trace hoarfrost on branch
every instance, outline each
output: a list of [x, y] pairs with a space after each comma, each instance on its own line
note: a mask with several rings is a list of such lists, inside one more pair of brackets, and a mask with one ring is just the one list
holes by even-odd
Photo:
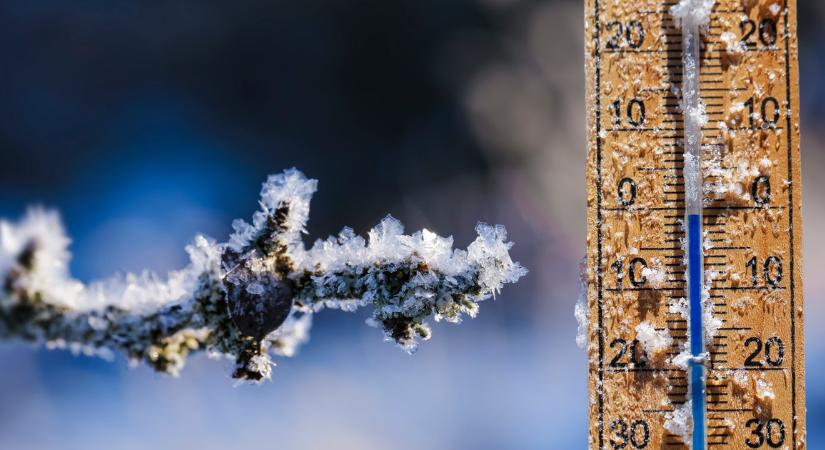
[[68, 240], [56, 212], [33, 208], [17, 223], [0, 221], [0, 338], [15, 338], [92, 355], [108, 356], [121, 351], [134, 363], [145, 362], [157, 371], [178, 375], [189, 353], [202, 351], [235, 359], [234, 378], [256, 381], [271, 377], [271, 354], [290, 357], [308, 338], [312, 314], [328, 307], [351, 311], [369, 305], [374, 309], [368, 323], [382, 329], [386, 337], [409, 352], [415, 351], [420, 340], [430, 339], [429, 319], [459, 323], [464, 315], [476, 317], [479, 302], [497, 294], [505, 283], [514, 283], [528, 271], [511, 259], [505, 227], [480, 224], [476, 227], [478, 236], [466, 250], [454, 249], [452, 239], [424, 230], [406, 236], [400, 221], [388, 216], [363, 238], [346, 227], [338, 236], [319, 241], [307, 250], [302, 239], [317, 181], [305, 177], [295, 168], [269, 177], [261, 189], [260, 208], [249, 223], [239, 219], [233, 223], [234, 232], [224, 244], [200, 235], [186, 248], [190, 258], [189, 266], [162, 277], [149, 272], [123, 275], [85, 284], [69, 276]]

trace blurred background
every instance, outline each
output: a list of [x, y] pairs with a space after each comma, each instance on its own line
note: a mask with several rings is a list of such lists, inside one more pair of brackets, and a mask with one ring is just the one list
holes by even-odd
[[[586, 355], [575, 346], [576, 325], [572, 312], [578, 289], [578, 267], [585, 245], [583, 10], [581, 1], [449, 0], [180, 1], [176, 2], [8, 0], [0, 6], [0, 217], [17, 218], [31, 202], [58, 208], [73, 239], [73, 274], [87, 281], [120, 271], [171, 270], [187, 264], [184, 247], [198, 231], [225, 241], [233, 218], [250, 217], [265, 175], [295, 166], [321, 182], [312, 206], [308, 242], [350, 226], [362, 234], [390, 212], [412, 230], [426, 227], [468, 245], [477, 220], [506, 225], [514, 242], [513, 256], [532, 271], [528, 277], [482, 306], [480, 316], [459, 326], [436, 324], [433, 338], [412, 358], [381, 339], [380, 332], [362, 324], [367, 312], [327, 311], [316, 316], [310, 343], [294, 359], [279, 359], [271, 383], [233, 388], [229, 364], [195, 356], [178, 379], [158, 375], [144, 367], [129, 369], [121, 358], [113, 363], [4, 342], [0, 346], [0, 449], [205, 449], [257, 447], [291, 449], [586, 449], [587, 418]], [[825, 2], [804, 1], [799, 4], [803, 134], [809, 444], [812, 449], [825, 448], [825, 385], [816, 382], [825, 369], [825, 328], [815, 325], [825, 314], [825, 278], [817, 275], [825, 264], [825, 152], [825, 28]]]

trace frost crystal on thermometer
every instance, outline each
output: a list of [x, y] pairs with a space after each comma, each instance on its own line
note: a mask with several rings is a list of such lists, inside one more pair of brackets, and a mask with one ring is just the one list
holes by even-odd
[[657, 355], [669, 349], [673, 341], [668, 329], [656, 330], [651, 323], [647, 321], [643, 321], [636, 326], [637, 338], [642, 345], [646, 353], [652, 356]]
[[692, 435], [692, 415], [691, 411], [692, 407], [692, 401], [688, 400], [687, 402], [681, 405], [675, 406], [673, 412], [667, 412], [665, 416], [664, 428], [671, 433], [681, 437], [682, 441], [686, 443], [689, 442]]
[[756, 379], [756, 396], [759, 401], [763, 402], [767, 402], [775, 399], [776, 397], [771, 385], [766, 381], [762, 378]]
[[465, 250], [453, 249], [453, 241], [426, 230], [406, 235], [400, 222], [389, 216], [362, 238], [346, 227], [338, 236], [317, 242], [307, 250], [301, 238], [309, 216], [310, 201], [318, 183], [294, 169], [269, 177], [261, 189], [260, 210], [254, 213], [251, 223], [236, 219], [229, 241], [221, 244], [200, 235], [186, 249], [190, 258], [189, 266], [162, 277], [152, 273], [129, 274], [87, 284], [70, 277], [68, 242], [57, 213], [32, 208], [18, 224], [0, 220], [0, 337], [21, 339], [85, 354], [107, 357], [120, 350], [134, 363], [144, 362], [159, 371], [177, 375], [190, 352], [205, 351], [212, 356], [226, 356], [236, 360], [234, 378], [256, 381], [271, 377], [271, 354], [290, 357], [308, 340], [313, 314], [327, 307], [351, 311], [364, 306], [374, 307], [369, 323], [381, 328], [387, 337], [411, 353], [431, 335], [427, 320], [459, 322], [464, 315], [476, 317], [479, 302], [497, 294], [506, 283], [514, 283], [528, 272], [510, 257], [506, 231], [502, 226], [477, 225], [478, 238]]
[[671, 14], [674, 18], [677, 27], [698, 28], [703, 31], [707, 30], [715, 0], [680, 0], [678, 4], [672, 6], [670, 10]]

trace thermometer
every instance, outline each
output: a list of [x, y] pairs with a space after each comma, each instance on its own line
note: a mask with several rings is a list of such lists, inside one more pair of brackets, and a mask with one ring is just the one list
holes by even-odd
[[699, 24], [680, 15], [674, 0], [585, 0], [588, 122], [588, 225], [587, 280], [591, 449], [805, 449], [805, 417], [798, 90], [795, 0], [721, 0], [710, 2], [707, 20]]

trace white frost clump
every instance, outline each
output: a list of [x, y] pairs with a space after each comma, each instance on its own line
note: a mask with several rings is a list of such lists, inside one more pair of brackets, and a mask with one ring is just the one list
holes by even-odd
[[681, 347], [681, 351], [670, 359], [669, 363], [686, 370], [690, 367], [691, 364], [704, 364], [708, 361], [710, 356], [708, 352], [704, 352], [695, 357], [690, 350], [688, 342], [684, 342]]
[[758, 400], [764, 403], [775, 399], [776, 396], [769, 382], [765, 381], [763, 378], [759, 378], [756, 382], [756, 396]]
[[507, 240], [507, 231], [502, 225], [491, 226], [486, 224], [479, 224], [476, 228], [479, 237], [468, 246], [467, 255], [469, 265], [478, 265], [481, 269], [479, 273], [479, 284], [493, 295], [497, 294], [505, 283], [512, 283], [527, 274], [527, 270], [519, 264], [513, 262], [509, 255], [509, 250], [513, 244]]
[[684, 443], [689, 443], [692, 435], [692, 401], [688, 400], [687, 402], [679, 406], [675, 406], [673, 412], [666, 412], [664, 426], [666, 430], [675, 435], [680, 436]]
[[725, 45], [725, 49], [728, 54], [732, 55], [744, 53], [746, 44], [739, 39], [736, 34], [729, 32], [724, 32], [720, 35], [720, 39]]
[[688, 368], [690, 363], [693, 359], [691, 352], [687, 349], [683, 349], [683, 350], [672, 358], [671, 359], [670, 363], [681, 368], [686, 369]]
[[55, 212], [36, 207], [28, 210], [22, 219], [16, 224], [0, 219], [0, 274], [5, 274], [15, 269], [19, 256], [28, 250], [31, 254], [30, 263], [38, 268], [37, 272], [28, 274], [19, 283], [29, 289], [40, 291], [48, 300], [57, 300], [67, 295], [73, 299], [82, 288], [80, 284], [67, 279], [70, 255], [67, 249], [70, 241], [66, 236], [58, 214]]
[[[753, 178], [761, 174], [759, 169], [746, 160], [742, 159], [733, 163], [729, 163], [725, 168], [718, 160], [710, 164], [707, 170], [708, 175], [719, 180], [705, 185], [705, 191], [716, 195], [722, 197], [729, 195], [745, 201], [750, 200], [749, 184]], [[759, 164], [764, 164], [761, 160]]]
[[716, 0], [680, 0], [678, 4], [672, 6], [670, 10], [675, 22], [677, 26], [683, 26], [689, 28], [698, 28], [703, 31], [706, 31], [709, 24], [711, 13]]
[[642, 276], [646, 279], [650, 286], [656, 289], [663, 287], [667, 280], [665, 271], [661, 269], [655, 268], [644, 267], [641, 272]]
[[688, 319], [689, 315], [689, 309], [688, 300], [683, 297], [669, 303], [668, 308], [669, 313], [674, 314], [678, 314], [684, 319]]
[[706, 111], [706, 105], [701, 101], [693, 108], [688, 108], [685, 112], [685, 119], [690, 122], [698, 125], [700, 128], [705, 126], [708, 122], [708, 119]]
[[667, 350], [671, 346], [673, 341], [667, 329], [660, 330], [656, 330], [650, 322], [646, 321], [641, 321], [636, 327], [636, 336], [639, 341], [648, 355], [653, 356]]
[[750, 378], [746, 371], [731, 371], [734, 391], [745, 392], [749, 390], [750, 386]]
[[578, 347], [582, 349], [586, 348], [588, 342], [589, 326], [589, 311], [587, 299], [587, 291], [586, 268], [584, 262], [582, 265], [580, 277], [580, 289], [578, 298], [574, 308], [574, 315], [577, 321], [578, 326], [577, 330], [576, 343]]

